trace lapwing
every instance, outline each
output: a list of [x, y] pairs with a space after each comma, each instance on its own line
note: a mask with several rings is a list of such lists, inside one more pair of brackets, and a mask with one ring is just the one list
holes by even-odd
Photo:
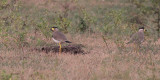
[[134, 44], [140, 45], [143, 41], [144, 43], [144, 31], [145, 31], [144, 27], [140, 27], [139, 30], [139, 31], [132, 35], [130, 41], [126, 44], [132, 43], [136, 43]]
[[59, 53], [61, 53], [61, 43], [65, 43], [63, 42], [67, 43], [71, 43], [71, 42], [67, 40], [66, 36], [61, 32], [59, 31], [58, 27], [52, 27], [51, 30], [53, 31], [52, 38], [54, 42], [59, 44]]

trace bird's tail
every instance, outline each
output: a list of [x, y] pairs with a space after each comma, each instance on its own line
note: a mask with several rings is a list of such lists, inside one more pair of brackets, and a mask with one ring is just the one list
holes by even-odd
[[67, 41], [64, 42], [68, 43], [72, 43], [73, 42]]

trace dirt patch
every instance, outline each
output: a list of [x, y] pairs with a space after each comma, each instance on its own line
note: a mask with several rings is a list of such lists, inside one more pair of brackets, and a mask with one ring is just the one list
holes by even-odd
[[[85, 53], [83, 49], [82, 49], [84, 46], [80, 44], [72, 44], [70, 45], [62, 46], [62, 52], [65, 53], [78, 54], [86, 54], [86, 51]], [[49, 52], [54, 53], [59, 53], [59, 46], [42, 46], [44, 47], [35, 48], [34, 50], [41, 52], [44, 52], [48, 54]]]

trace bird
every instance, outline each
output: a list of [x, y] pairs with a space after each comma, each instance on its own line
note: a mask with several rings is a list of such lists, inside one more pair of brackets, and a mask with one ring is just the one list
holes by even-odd
[[143, 41], [144, 43], [144, 31], [145, 31], [144, 27], [140, 27], [138, 31], [139, 32], [134, 33], [131, 37], [130, 41], [128, 42], [127, 43], [127, 44], [134, 43], [138, 45], [140, 45]]
[[61, 32], [59, 31], [58, 27], [53, 26], [51, 29], [53, 33], [52, 36], [52, 38], [54, 42], [59, 44], [59, 53], [61, 53], [61, 43], [65, 43], [63, 42], [67, 43], [71, 43], [71, 42], [67, 40], [66, 36]]

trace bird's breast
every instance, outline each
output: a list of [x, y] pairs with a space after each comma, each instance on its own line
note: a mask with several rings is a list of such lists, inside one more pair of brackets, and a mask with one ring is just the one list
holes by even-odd
[[61, 42], [57, 40], [53, 38], [52, 38], [54, 42], [58, 43]]

